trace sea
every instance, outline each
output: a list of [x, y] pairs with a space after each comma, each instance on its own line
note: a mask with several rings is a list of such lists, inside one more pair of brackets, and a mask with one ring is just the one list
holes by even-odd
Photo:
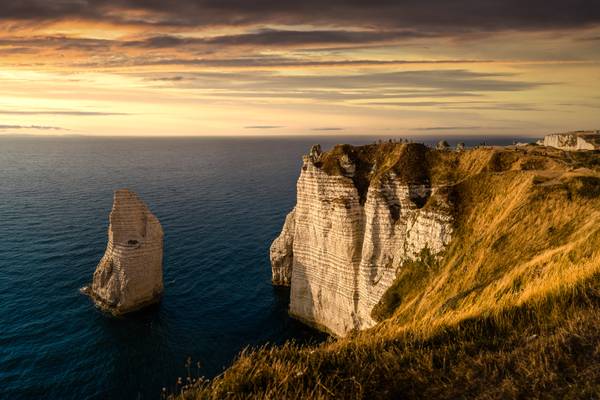
[[[179, 377], [215, 377], [231, 364], [242, 349], [294, 340], [300, 343], [319, 343], [327, 337], [288, 317], [289, 290], [271, 286], [269, 247], [295, 203], [295, 184], [300, 171], [301, 157], [317, 142], [326, 149], [337, 143], [366, 144], [382, 138], [353, 136], [303, 137], [168, 138], [0, 136], [0, 399], [160, 399], [163, 392], [174, 393]], [[136, 191], [159, 219], [164, 229], [164, 295], [161, 304], [119, 319], [102, 313], [78, 289], [91, 282], [93, 272], [106, 247], [108, 222], [114, 189], [127, 188]], [[472, 147], [481, 143], [505, 145], [532, 138], [508, 137], [455, 137], [448, 140], [452, 145], [461, 141]], [[432, 145], [440, 138], [425, 137], [413, 139]]]

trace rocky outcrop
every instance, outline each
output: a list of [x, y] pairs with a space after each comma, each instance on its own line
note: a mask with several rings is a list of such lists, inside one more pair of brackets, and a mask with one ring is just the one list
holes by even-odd
[[163, 273], [162, 269], [163, 249], [163, 230], [158, 220], [134, 192], [124, 189], [115, 191], [112, 210], [109, 217], [108, 244], [104, 255], [100, 261], [93, 276], [93, 282], [88, 292], [98, 307], [117, 315], [134, 311], [159, 301], [163, 292]]
[[283, 286], [289, 286], [291, 282], [291, 278], [293, 261], [293, 242], [295, 226], [295, 213], [294, 210], [287, 215], [281, 234], [272, 244], [270, 251], [270, 258], [272, 266], [272, 281], [274, 285]]
[[563, 133], [546, 135], [542, 143], [545, 146], [571, 151], [584, 150], [595, 150], [600, 149], [600, 131], [576, 131], [578, 132]]
[[438, 150], [448, 150], [450, 147], [449, 143], [445, 140], [442, 140], [437, 143], [436, 148]]
[[[379, 144], [358, 150], [348, 149], [340, 154], [324, 153], [316, 164], [312, 156], [305, 156], [300, 176], [297, 183], [297, 203], [293, 212], [288, 215], [282, 232], [270, 248], [274, 283], [291, 285], [290, 314], [307, 323], [337, 335], [344, 335], [351, 331], [370, 327], [375, 324], [370, 312], [391, 285], [404, 262], [416, 258], [424, 249], [435, 255], [442, 251], [452, 236], [451, 206], [444, 188], [431, 185], [427, 173], [423, 173], [427, 166], [404, 165], [406, 159], [423, 157], [429, 150], [424, 145], [410, 144], [389, 144], [386, 151], [397, 158], [390, 169], [390, 161], [377, 156]], [[371, 152], [364, 155], [357, 155], [359, 151]], [[411, 160], [417, 164], [423, 160]]]
[[322, 152], [320, 144], [316, 144], [311, 147], [308, 157], [311, 162], [316, 163], [321, 161]]

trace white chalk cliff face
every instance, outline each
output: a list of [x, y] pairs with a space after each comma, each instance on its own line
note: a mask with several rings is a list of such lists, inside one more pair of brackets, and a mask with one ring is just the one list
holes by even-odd
[[159, 301], [163, 292], [163, 273], [162, 269], [163, 249], [163, 230], [158, 220], [134, 192], [124, 189], [115, 191], [113, 205], [109, 220], [108, 239], [107, 248], [94, 273], [92, 286], [89, 294], [99, 307], [114, 314], [122, 314], [137, 310], [143, 307]]
[[560, 149], [569, 151], [588, 150], [595, 150], [600, 148], [600, 135], [598, 131], [582, 131], [580, 132], [576, 132], [546, 135], [542, 143], [544, 146], [553, 147]]
[[[375, 324], [370, 312], [394, 281], [398, 270], [406, 260], [413, 259], [426, 248], [432, 255], [441, 252], [450, 240], [452, 233], [450, 206], [444, 193], [426, 182], [410, 183], [390, 170], [377, 179], [370, 182], [363, 202], [354, 180], [357, 168], [347, 156], [342, 156], [339, 161], [342, 174], [328, 174], [320, 166], [320, 155], [305, 156], [297, 188], [297, 205], [288, 216], [282, 231], [271, 247], [274, 284], [291, 285], [290, 314], [306, 323], [340, 336], [355, 330], [365, 329]], [[434, 207], [423, 206], [434, 194], [436, 199]]]

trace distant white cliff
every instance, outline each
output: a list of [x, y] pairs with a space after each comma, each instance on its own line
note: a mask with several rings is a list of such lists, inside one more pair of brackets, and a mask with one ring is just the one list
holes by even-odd
[[585, 150], [595, 150], [600, 149], [600, 131], [577, 131], [575, 132], [562, 133], [546, 135], [540, 144], [545, 146], [557, 148], [570, 151]]

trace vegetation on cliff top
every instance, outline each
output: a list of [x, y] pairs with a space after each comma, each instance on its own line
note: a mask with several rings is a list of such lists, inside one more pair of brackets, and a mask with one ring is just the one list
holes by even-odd
[[[400, 176], [415, 177], [409, 165], [399, 159], [414, 150], [432, 184], [444, 185], [450, 197], [455, 216], [455, 234], [445, 253], [434, 261], [424, 253], [414, 262], [406, 262], [396, 281], [372, 312], [382, 322], [372, 329], [316, 346], [302, 347], [290, 344], [280, 347], [265, 347], [244, 352], [229, 370], [214, 380], [198, 384], [179, 395], [184, 399], [248, 398], [514, 398], [518, 397], [567, 398], [594, 398], [600, 391], [600, 334], [597, 328], [600, 317], [600, 154], [594, 152], [574, 153], [534, 146], [522, 148], [482, 148], [462, 152], [436, 151], [414, 145], [386, 144], [379, 147], [338, 147], [324, 155], [322, 169], [336, 174], [334, 161], [342, 154], [352, 153], [354, 158], [367, 164], [376, 159], [381, 173], [398, 168]], [[369, 184], [379, 178], [370, 173]]]
[[428, 153], [430, 154], [429, 148], [424, 145], [415, 143], [408, 144], [394, 143], [383, 143], [355, 147], [350, 145], [338, 145], [323, 154], [321, 161], [317, 164], [322, 170], [331, 175], [343, 175], [344, 173], [341, 163], [342, 157], [346, 156], [356, 166], [356, 171], [352, 179], [363, 203], [369, 186], [374, 182], [378, 181], [391, 172], [395, 173], [395, 178], [408, 183], [419, 184], [428, 184], [430, 180]]

